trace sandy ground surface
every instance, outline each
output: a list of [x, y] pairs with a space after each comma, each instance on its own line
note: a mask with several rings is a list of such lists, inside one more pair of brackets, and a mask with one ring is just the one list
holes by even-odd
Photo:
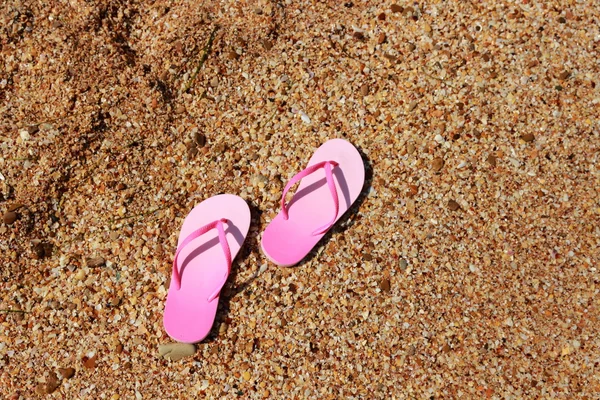
[[[94, 399], [273, 398], [289, 399], [598, 398], [600, 391], [599, 255], [600, 5], [597, 1], [431, 1], [427, 2], [339, 1], [29, 1], [7, 0], [0, 3], [0, 301], [0, 398]], [[193, 355], [176, 362], [160, 357], [158, 345], [171, 342], [161, 326], [170, 268], [182, 219], [196, 203], [223, 191], [247, 198], [253, 217], [251, 230], [223, 293], [214, 329]], [[368, 178], [360, 200], [302, 265], [287, 270], [274, 266], [260, 253], [260, 233], [276, 213], [282, 188], [322, 142], [344, 136], [363, 152]]]

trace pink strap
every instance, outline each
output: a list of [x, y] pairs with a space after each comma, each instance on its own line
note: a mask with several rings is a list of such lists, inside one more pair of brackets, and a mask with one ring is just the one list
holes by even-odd
[[292, 186], [305, 177], [322, 168], [326, 169], [325, 170], [327, 183], [329, 187], [334, 202], [335, 212], [331, 221], [325, 225], [319, 228], [312, 233], [314, 235], [318, 235], [325, 232], [335, 223], [339, 209], [339, 204], [337, 192], [332, 172], [332, 166], [336, 168], [339, 164], [334, 161], [324, 161], [313, 165], [298, 173], [288, 182], [284, 190], [281, 202], [281, 210], [284, 220], [289, 220], [288, 211], [285, 202], [286, 195]]
[[223, 223], [228, 223], [228, 219], [221, 219], [210, 223], [190, 233], [181, 243], [176, 251], [173, 263], [173, 276], [177, 291], [180, 290], [181, 286], [181, 276], [180, 276], [177, 264], [178, 257], [183, 248], [195, 239], [212, 229], [217, 228], [218, 232], [219, 241], [222, 247], [225, 257], [227, 265], [227, 272], [224, 277], [222, 284], [218, 286], [208, 299], [209, 302], [215, 299], [219, 295], [220, 291], [226, 280], [230, 272], [232, 261], [230, 249], [224, 232]]

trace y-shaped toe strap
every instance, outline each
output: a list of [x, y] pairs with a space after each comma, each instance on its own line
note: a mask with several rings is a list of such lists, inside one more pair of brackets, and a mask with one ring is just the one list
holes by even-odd
[[232, 261], [230, 249], [225, 234], [223, 224], [228, 223], [228, 219], [220, 219], [210, 223], [190, 233], [179, 245], [174, 257], [172, 275], [176, 290], [180, 290], [181, 286], [181, 277], [177, 263], [179, 254], [190, 242], [209, 231], [216, 228], [218, 232], [219, 241], [222, 247], [225, 258], [227, 268], [227, 272], [224, 276], [221, 283], [215, 289], [213, 293], [208, 297], [207, 301], [211, 301], [218, 297], [221, 289], [225, 283], [230, 272]]
[[326, 180], [330, 190], [333, 199], [335, 210], [333, 217], [330, 222], [313, 231], [312, 235], [317, 235], [325, 233], [336, 221], [339, 210], [339, 204], [337, 191], [334, 179], [333, 178], [332, 167], [336, 167], [340, 164], [334, 161], [324, 161], [313, 165], [298, 173], [288, 182], [284, 190], [281, 202], [281, 210], [284, 220], [288, 220], [289, 217], [287, 207], [285, 203], [285, 198], [290, 188], [302, 179], [307, 176], [322, 168], [325, 170]]

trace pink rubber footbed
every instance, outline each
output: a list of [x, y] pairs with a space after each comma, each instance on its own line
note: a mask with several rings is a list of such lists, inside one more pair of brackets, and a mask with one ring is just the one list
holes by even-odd
[[[219, 241], [217, 229], [212, 229], [186, 245], [179, 255], [177, 261], [181, 279], [181, 286], [179, 291], [172, 275], [165, 307], [163, 321], [166, 332], [175, 340], [185, 343], [195, 343], [204, 339], [209, 333], [215, 320], [219, 297], [209, 302], [208, 299], [222, 283], [228, 268], [222, 246]], [[229, 220], [223, 225], [233, 260], [244, 242], [250, 225], [251, 215], [247, 203], [240, 197], [228, 194], [222, 194], [208, 199], [194, 207], [185, 219], [179, 235], [178, 246], [193, 231], [221, 218]]]
[[[263, 252], [271, 261], [280, 266], [291, 266], [300, 262], [326, 233], [314, 235], [315, 230], [331, 221], [335, 211], [331, 192], [328, 186], [324, 169], [320, 169], [302, 179], [292, 199], [288, 204], [289, 219], [285, 220], [281, 212], [272, 220], [263, 233], [261, 244]], [[363, 161], [357, 149], [350, 143], [342, 139], [333, 139], [328, 141], [316, 150], [309, 162], [307, 167], [326, 161], [336, 161], [339, 165], [332, 169], [339, 200], [339, 210], [336, 221], [348, 210], [361, 193], [365, 177], [365, 171]]]

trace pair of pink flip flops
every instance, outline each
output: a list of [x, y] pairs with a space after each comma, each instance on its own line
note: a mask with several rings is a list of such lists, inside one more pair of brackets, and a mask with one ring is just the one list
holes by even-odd
[[[228, 194], [221, 194], [208, 199], [194, 207], [185, 219], [181, 230], [173, 264], [172, 276], [164, 312], [164, 326], [167, 333], [175, 340], [186, 343], [196, 343], [208, 336], [215, 319], [220, 292], [230, 273], [232, 261], [240, 250], [250, 227], [251, 215], [247, 203], [240, 197]], [[362, 159], [357, 149], [350, 143], [342, 139], [331, 139], [316, 150], [305, 169], [294, 176], [285, 187], [281, 201], [281, 210], [263, 232], [261, 247], [267, 258], [277, 265], [287, 267], [295, 265], [303, 259], [335, 223], [351, 206], [358, 197], [364, 184], [365, 171]], [[299, 186], [290, 202], [285, 205], [285, 197], [289, 189], [300, 180]]]

